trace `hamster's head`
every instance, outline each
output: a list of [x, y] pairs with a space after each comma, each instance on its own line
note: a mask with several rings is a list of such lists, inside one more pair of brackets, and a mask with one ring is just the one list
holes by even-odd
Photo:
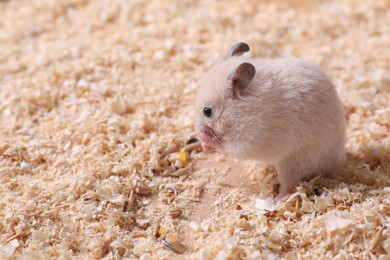
[[237, 43], [228, 52], [223, 59], [216, 63], [206, 74], [197, 95], [195, 109], [196, 123], [195, 128], [197, 136], [201, 141], [202, 145], [205, 150], [211, 150], [221, 148], [234, 157], [240, 157], [240, 150], [245, 149], [242, 146], [245, 136], [244, 129], [249, 117], [244, 115], [248, 113], [248, 108], [244, 98], [247, 94], [247, 90], [255, 76], [256, 70], [254, 66], [240, 57], [243, 53], [249, 51], [249, 46], [244, 43]]

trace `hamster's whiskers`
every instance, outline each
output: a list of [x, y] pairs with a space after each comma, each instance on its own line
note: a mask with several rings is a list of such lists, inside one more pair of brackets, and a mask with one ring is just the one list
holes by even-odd
[[214, 140], [215, 139], [220, 145], [222, 143], [219, 137], [215, 134], [213, 130], [211, 130], [211, 134]]
[[212, 128], [211, 128], [207, 126], [205, 126], [203, 132], [206, 136], [215, 141], [219, 143], [220, 144], [222, 144], [222, 142], [219, 136], [215, 134], [215, 133]]

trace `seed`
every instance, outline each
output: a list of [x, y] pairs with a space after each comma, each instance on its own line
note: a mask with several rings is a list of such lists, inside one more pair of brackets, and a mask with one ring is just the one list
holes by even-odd
[[244, 214], [242, 214], [238, 217], [241, 219], [249, 220], [248, 216]]
[[235, 209], [237, 210], [241, 210], [242, 208], [239, 204], [235, 204]]
[[187, 162], [188, 154], [185, 152], [179, 152], [178, 155], [178, 159], [184, 166]]
[[200, 198], [191, 197], [187, 197], [186, 199], [194, 202], [200, 202], [201, 201]]
[[152, 192], [149, 188], [145, 187], [137, 187], [135, 190], [136, 194], [140, 195], [141, 196], [149, 196]]
[[174, 177], [178, 177], [183, 175], [187, 173], [188, 173], [188, 168], [182, 168], [180, 169], [179, 169], [176, 171], [170, 174], [170, 176]]
[[147, 233], [144, 231], [136, 231], [132, 232], [133, 237], [136, 238], [143, 237], [147, 237]]
[[155, 224], [153, 233], [154, 237], [158, 238], [160, 235], [160, 226], [157, 222], [157, 224]]
[[191, 143], [186, 145], [181, 151], [184, 152], [188, 152], [196, 149], [200, 147], [201, 145], [201, 144], [198, 140], [197, 142]]
[[191, 137], [190, 139], [186, 141], [186, 145], [188, 145], [194, 143], [198, 141], [198, 139], [194, 137]]
[[170, 210], [169, 215], [173, 218], [177, 218], [181, 216], [182, 212], [182, 210], [180, 209], [172, 209], [174, 210]]
[[187, 164], [188, 158], [188, 153], [185, 151], [180, 151], [182, 152], [178, 152], [170, 153], [167, 158], [167, 159], [169, 162], [177, 164], [181, 166]]
[[158, 231], [158, 235], [160, 236], [164, 233], [166, 229], [162, 227], [160, 227]]
[[169, 242], [165, 240], [163, 240], [162, 245], [163, 243], [163, 247], [172, 251], [178, 254], [183, 254], [185, 251], [185, 247], [181, 244], [177, 242]]
[[383, 235], [382, 235], [384, 228], [383, 226], [380, 230], [375, 236], [372, 242], [372, 249], [374, 249], [378, 246], [379, 242], [383, 239]]
[[171, 143], [169, 147], [164, 151], [160, 154], [161, 159], [162, 158], [165, 157], [165, 156], [170, 154], [176, 150], [177, 150], [177, 145], [175, 143]]
[[174, 184], [166, 184], [162, 186], [160, 186], [160, 190], [163, 186], [165, 190], [167, 190], [171, 191], [176, 195], [182, 192], [182, 188], [178, 185]]
[[153, 148], [155, 149], [152, 149], [152, 153], [154, 160], [154, 169], [159, 169], [161, 164], [161, 161], [158, 154], [157, 148]]
[[132, 190], [128, 198], [125, 202], [123, 208], [123, 212], [130, 211], [134, 210], [135, 202], [135, 196], [136, 196]]
[[158, 236], [158, 241], [161, 242], [166, 238], [168, 231], [166, 228], [160, 227], [158, 231], [157, 238]]

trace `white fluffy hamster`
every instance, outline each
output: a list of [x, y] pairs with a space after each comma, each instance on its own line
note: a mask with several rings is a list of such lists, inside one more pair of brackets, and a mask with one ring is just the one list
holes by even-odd
[[298, 182], [318, 174], [333, 176], [342, 172], [346, 157], [345, 153], [346, 127], [344, 111], [334, 86], [325, 73], [317, 66], [307, 61], [300, 59], [257, 59], [241, 56], [250, 49], [246, 43], [237, 43], [206, 73], [204, 81], [198, 92], [196, 102], [196, 133], [206, 150], [221, 148], [230, 156], [239, 159], [249, 159], [256, 160], [275, 167], [280, 185], [280, 192], [275, 198], [275, 202], [289, 193]]

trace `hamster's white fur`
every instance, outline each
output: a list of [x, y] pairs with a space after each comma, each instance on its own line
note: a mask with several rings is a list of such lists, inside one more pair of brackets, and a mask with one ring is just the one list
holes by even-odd
[[[196, 101], [196, 132], [206, 149], [221, 148], [234, 158], [258, 160], [264, 163], [275, 167], [280, 185], [280, 193], [275, 199], [276, 201], [289, 193], [298, 182], [318, 174], [330, 176], [341, 173], [346, 159], [345, 155], [346, 127], [343, 107], [339, 99], [334, 86], [325, 73], [317, 66], [307, 61], [300, 59], [256, 59], [240, 56], [243, 52], [235, 53], [230, 50], [230, 55], [220, 60], [207, 72], [203, 83], [199, 90]], [[243, 63], [250, 63], [255, 69], [255, 74], [253, 78], [245, 74], [245, 70], [238, 73], [234, 71]], [[232, 81], [232, 72], [237, 80], [241, 77], [249, 77], [250, 83], [245, 86], [235, 86], [236, 81]], [[204, 111], [205, 106], [212, 110], [211, 116], [207, 117]]]

